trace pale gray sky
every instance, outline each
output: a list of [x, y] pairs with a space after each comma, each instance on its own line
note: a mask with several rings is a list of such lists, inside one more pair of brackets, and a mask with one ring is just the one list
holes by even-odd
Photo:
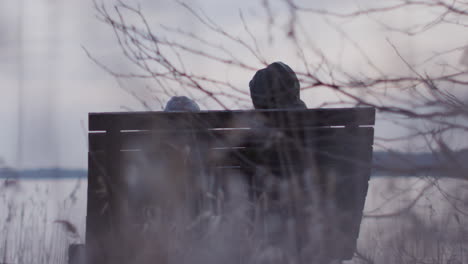
[[[63, 167], [86, 168], [86, 132], [87, 116], [89, 112], [122, 111], [124, 106], [138, 111], [143, 109], [135, 99], [118, 87], [116, 80], [89, 60], [82, 48], [83, 45], [99, 59], [119, 69], [132, 68], [120, 58], [119, 49], [112, 32], [111, 28], [96, 19], [91, 0], [82, 1], [74, 0], [2, 0], [0, 12], [0, 85], [1, 89], [0, 104], [0, 119], [3, 125], [0, 131], [0, 156], [6, 166], [23, 168], [42, 167]], [[415, 57], [430, 53], [433, 48], [446, 47], [448, 39], [443, 37], [424, 36], [414, 41], [402, 40], [400, 36], [386, 32], [372, 19], [358, 19], [341, 25], [354, 38], [359, 40], [364, 50], [377, 61], [383, 62], [382, 67], [387, 70], [399, 71], [404, 67], [388, 46], [387, 39], [395, 40], [403, 52]], [[200, 0], [189, 2], [203, 7], [207, 14], [231, 32], [242, 32], [242, 26], [239, 22], [239, 8], [241, 7], [253, 29], [258, 30], [259, 35], [264, 34], [265, 13], [260, 7], [261, 1], [229, 1]], [[360, 64], [362, 60], [350, 44], [344, 45], [339, 37], [325, 26], [325, 21], [311, 19], [306, 28], [314, 33], [314, 42], [326, 53], [337, 58], [337, 63], [357, 71], [366, 71], [365, 67]], [[206, 34], [175, 2], [169, 0], [143, 1], [144, 12], [152, 24], [164, 23]], [[283, 60], [294, 68], [300, 66], [293, 51], [282, 44], [281, 39], [276, 39], [276, 44], [266, 48], [265, 53], [271, 61]], [[208, 65], [202, 69], [212, 74], [223, 75], [248, 89], [248, 82], [254, 72], [218, 72], [216, 68]], [[334, 94], [329, 91], [318, 89], [302, 96], [310, 108], [315, 107], [328, 100], [333, 100]], [[339, 12], [355, 6], [355, 1], [321, 1], [314, 6]], [[386, 122], [378, 122], [376, 136], [404, 133]], [[406, 19], [416, 19], [415, 15], [403, 12], [391, 18], [382, 17], [382, 21], [392, 21], [405, 24]], [[450, 36], [454, 46], [467, 41], [462, 34], [442, 29], [440, 33]], [[284, 11], [274, 13], [280, 21]], [[154, 101], [154, 109], [161, 109], [159, 103]], [[139, 82], [130, 82], [129, 86], [138, 86]]]

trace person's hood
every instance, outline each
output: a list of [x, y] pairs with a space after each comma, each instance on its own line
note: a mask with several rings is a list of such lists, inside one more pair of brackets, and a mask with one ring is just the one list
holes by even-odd
[[306, 108], [305, 104], [300, 99], [300, 83], [294, 71], [287, 65], [282, 62], [275, 62], [256, 72], [249, 84], [252, 101], [256, 109], [294, 108]]

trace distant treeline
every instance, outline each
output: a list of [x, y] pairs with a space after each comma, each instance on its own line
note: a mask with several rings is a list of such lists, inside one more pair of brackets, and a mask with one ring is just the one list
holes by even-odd
[[[421, 175], [451, 177], [461, 177], [456, 174], [462, 171], [468, 171], [468, 150], [462, 150], [462, 151], [446, 153], [414, 153], [392, 152], [381, 152], [377, 151], [373, 153], [372, 176], [408, 176]], [[38, 169], [33, 169], [17, 171], [5, 168], [0, 169], [0, 178], [7, 179], [17, 178], [32, 179], [49, 179], [72, 178], [87, 178], [87, 169], [68, 169], [60, 168]]]
[[468, 148], [460, 151], [454, 152], [448, 151], [444, 153], [440, 152], [436, 153], [415, 153], [393, 152], [373, 152], [372, 176], [423, 176], [446, 177], [456, 177], [454, 178], [466, 177], [465, 175], [461, 175], [463, 171], [468, 171]]
[[0, 169], [0, 178], [7, 179], [15, 179], [19, 178], [26, 179], [55, 179], [78, 178], [87, 178], [87, 169], [65, 169], [59, 168], [37, 169], [31, 169], [18, 171], [10, 169], [2, 168], [4, 169]]

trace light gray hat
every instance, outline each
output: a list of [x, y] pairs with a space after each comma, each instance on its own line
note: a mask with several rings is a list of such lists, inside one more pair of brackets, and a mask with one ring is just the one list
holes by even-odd
[[167, 103], [164, 109], [164, 111], [168, 112], [181, 111], [200, 111], [200, 109], [196, 102], [192, 100], [185, 96], [173, 96]]

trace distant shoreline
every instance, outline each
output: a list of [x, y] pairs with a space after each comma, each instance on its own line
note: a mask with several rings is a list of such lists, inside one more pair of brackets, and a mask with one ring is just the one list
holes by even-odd
[[10, 169], [0, 169], [0, 179], [76, 179], [87, 178], [87, 169], [69, 169], [53, 168], [48, 169], [32, 169], [17, 171]]

